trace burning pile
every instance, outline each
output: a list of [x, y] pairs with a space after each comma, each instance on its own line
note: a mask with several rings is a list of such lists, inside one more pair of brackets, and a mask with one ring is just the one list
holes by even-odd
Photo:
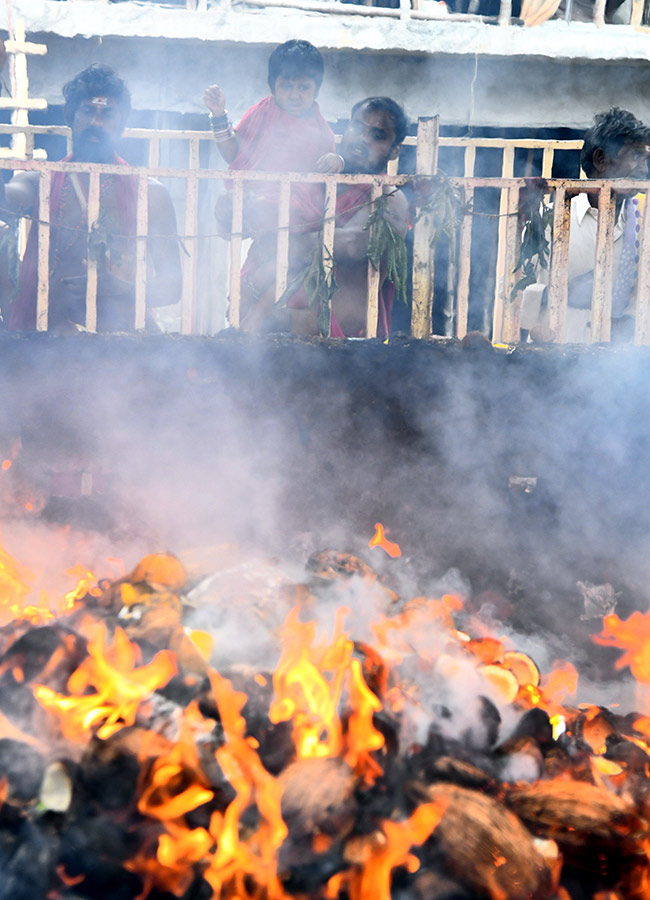
[[[401, 601], [363, 561], [345, 554], [324, 551], [309, 558], [304, 579], [296, 584], [280, 577], [265, 594], [264, 605], [291, 609], [280, 629], [281, 656], [273, 673], [242, 665], [219, 673], [210, 665], [221, 634], [190, 629], [191, 598], [199, 596], [178, 560], [168, 555], [147, 556], [126, 579], [96, 584], [87, 571], [56, 613], [28, 604], [20, 568], [6, 555], [1, 560], [4, 624], [0, 629], [0, 900], [172, 900], [317, 898], [321, 900], [435, 900], [548, 898], [609, 900], [650, 897], [650, 717], [616, 714], [597, 706], [567, 707], [578, 674], [566, 663], [542, 678], [533, 660], [490, 635], [460, 632], [464, 598], [452, 594]], [[627, 650], [621, 661], [642, 681], [650, 681], [650, 616], [635, 615], [625, 622], [608, 615], [600, 641]], [[344, 601], [362, 602], [369, 595], [385, 607], [368, 640], [356, 641], [346, 631]], [[228, 595], [258, 617], [247, 580], [226, 567], [207, 581], [213, 605]], [[310, 613], [333, 600], [338, 607], [331, 637], [321, 635]], [[371, 545], [399, 555], [379, 530]]]

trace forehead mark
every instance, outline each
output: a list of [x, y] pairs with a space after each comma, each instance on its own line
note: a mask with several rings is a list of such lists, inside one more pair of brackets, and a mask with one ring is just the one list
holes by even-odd
[[89, 102], [93, 105], [99, 107], [108, 107], [108, 97], [97, 96], [92, 98]]

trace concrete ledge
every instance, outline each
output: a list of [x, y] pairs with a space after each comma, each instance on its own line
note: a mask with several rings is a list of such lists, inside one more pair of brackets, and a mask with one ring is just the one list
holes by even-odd
[[[105, 3], [91, 0], [21, 0], [15, 6], [16, 14], [24, 18], [27, 33], [52, 33], [66, 38], [98, 36], [165, 38], [177, 40], [272, 45], [295, 37], [297, 30], [321, 48], [420, 53], [430, 56], [443, 55], [510, 57], [532, 57], [561, 60], [648, 61], [648, 33], [628, 26], [613, 25], [598, 29], [591, 24], [577, 23], [567, 24], [559, 19], [534, 28], [513, 27], [501, 28], [488, 24], [389, 19], [314, 13], [282, 8], [255, 9], [236, 7], [224, 12], [217, 6], [202, 13], [138, 2]], [[6, 28], [6, 11], [3, 6], [0, 10], [0, 27]]]

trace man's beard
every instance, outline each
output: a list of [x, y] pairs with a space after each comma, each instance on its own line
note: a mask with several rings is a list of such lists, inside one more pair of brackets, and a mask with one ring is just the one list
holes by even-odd
[[115, 146], [113, 141], [104, 129], [94, 126], [90, 126], [77, 135], [73, 137], [73, 150], [75, 159], [82, 162], [111, 163], [115, 153]]
[[[385, 172], [388, 161], [388, 157], [382, 161], [371, 163], [368, 158], [364, 148], [357, 145], [352, 145], [349, 147], [342, 147], [340, 148], [344, 161], [344, 167], [343, 172], [346, 174], [378, 174]], [[361, 151], [358, 153], [354, 152], [357, 148]]]

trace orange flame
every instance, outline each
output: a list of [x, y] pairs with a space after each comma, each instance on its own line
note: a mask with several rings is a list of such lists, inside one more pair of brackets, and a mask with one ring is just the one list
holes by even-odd
[[380, 523], [375, 523], [375, 534], [371, 539], [369, 543], [369, 547], [372, 548], [377, 546], [382, 548], [390, 557], [395, 558], [400, 557], [402, 553], [401, 549], [398, 544], [390, 541], [385, 537], [384, 526]]
[[382, 824], [382, 829], [387, 841], [379, 846], [372, 846], [360, 874], [353, 873], [350, 882], [350, 900], [391, 900], [390, 879], [392, 870], [399, 866], [404, 866], [411, 872], [415, 872], [419, 867], [419, 860], [409, 852], [413, 846], [419, 846], [427, 840], [437, 826], [444, 812], [444, 806], [436, 803], [427, 803], [418, 807], [408, 820], [398, 823], [386, 820]]
[[[270, 707], [269, 718], [273, 723], [293, 719], [293, 737], [298, 758], [321, 758], [339, 755], [343, 749], [342, 729], [337, 711], [346, 672], [353, 651], [353, 643], [342, 633], [336, 635], [331, 645], [320, 652], [313, 646], [316, 635], [315, 623], [301, 623], [298, 619], [298, 610], [294, 609], [289, 615], [282, 631], [284, 646], [283, 654], [273, 676], [275, 698]], [[326, 679], [322, 670], [334, 670], [334, 675], [331, 682]]]
[[[45, 685], [33, 686], [34, 694], [42, 706], [59, 716], [63, 733], [69, 739], [80, 742], [88, 741], [88, 730], [97, 727], [98, 736], [104, 739], [123, 727], [134, 723], [139, 706], [158, 688], [164, 686], [177, 671], [174, 655], [169, 651], [159, 651], [148, 665], [136, 667], [140, 649], [129, 641], [122, 629], [117, 628], [111, 645], [107, 645], [106, 627], [102, 624], [98, 630], [98, 636], [88, 643], [88, 656], [70, 677], [67, 686], [70, 696], [58, 694]], [[93, 695], [86, 692], [91, 686], [97, 690]]]
[[[240, 712], [247, 699], [245, 695], [234, 691], [228, 681], [212, 670], [209, 674], [213, 692], [218, 705], [226, 743], [216, 751], [216, 756], [224, 774], [236, 792], [236, 796], [223, 813], [214, 812], [209, 829], [218, 846], [204, 875], [218, 897], [225, 882], [234, 881], [235, 896], [243, 899], [250, 896], [245, 877], [251, 876], [258, 888], [263, 888], [268, 900], [279, 900], [285, 896], [277, 875], [277, 852], [288, 832], [281, 815], [281, 784], [264, 767], [250, 741], [245, 736], [246, 724]], [[239, 817], [253, 799], [256, 803], [261, 819], [256, 831], [244, 840], [239, 834]]]
[[635, 610], [625, 622], [615, 614], [606, 615], [603, 620], [603, 632], [599, 635], [595, 635], [593, 639], [598, 644], [619, 648], [626, 651], [617, 661], [615, 665], [618, 670], [628, 665], [636, 680], [645, 683], [650, 683], [650, 611], [645, 615]]
[[361, 664], [358, 659], [352, 659], [350, 665], [350, 700], [353, 710], [348, 722], [347, 738], [348, 750], [344, 759], [356, 773], [365, 775], [367, 783], [373, 783], [376, 777], [382, 774], [383, 770], [369, 754], [373, 751], [383, 748], [385, 741], [384, 736], [374, 727], [372, 719], [373, 713], [382, 710], [382, 704], [376, 696], [368, 687], [363, 676]]

